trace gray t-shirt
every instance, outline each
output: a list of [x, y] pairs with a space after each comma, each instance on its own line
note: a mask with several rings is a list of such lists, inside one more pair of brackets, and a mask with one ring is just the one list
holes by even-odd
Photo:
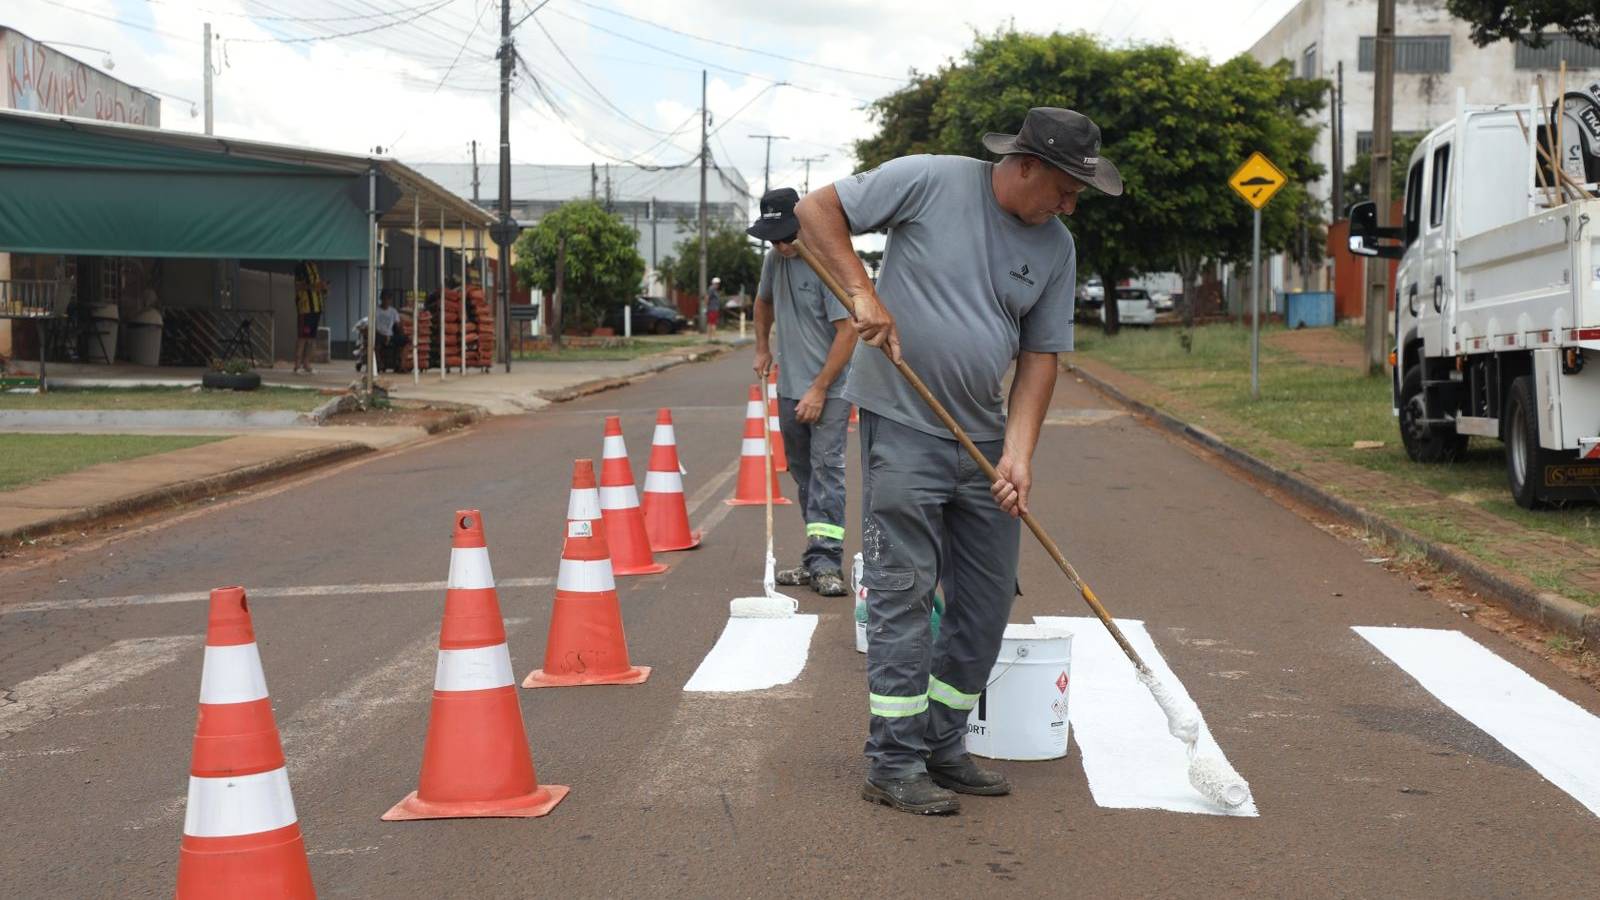
[[[774, 306], [776, 337], [775, 355], [779, 364], [778, 394], [784, 398], [799, 400], [823, 368], [837, 332], [835, 322], [848, 318], [848, 313], [815, 273], [801, 258], [789, 259], [769, 248], [764, 259], [756, 298], [769, 298]], [[848, 367], [829, 386], [826, 398], [836, 398], [842, 396]]]
[[[1062, 352], [1073, 350], [1073, 315], [1076, 255], [1072, 235], [1058, 218], [1030, 227], [1000, 208], [992, 189], [993, 163], [957, 156], [914, 155], [890, 161], [875, 169], [847, 177], [834, 184], [853, 234], [888, 229], [877, 293], [897, 323], [903, 357], [975, 441], [993, 441], [1005, 436], [1004, 379], [1019, 351]], [[903, 425], [941, 437], [952, 437], [879, 349], [861, 343], [856, 349], [844, 396], [854, 404]]]

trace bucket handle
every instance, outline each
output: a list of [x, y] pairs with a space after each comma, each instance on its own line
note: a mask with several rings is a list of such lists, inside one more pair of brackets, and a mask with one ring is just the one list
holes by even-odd
[[1025, 644], [1017, 647], [1016, 652], [1013, 658], [1000, 673], [989, 680], [985, 685], [985, 690], [1004, 677], [1015, 664], [1028, 655], [1028, 648]]

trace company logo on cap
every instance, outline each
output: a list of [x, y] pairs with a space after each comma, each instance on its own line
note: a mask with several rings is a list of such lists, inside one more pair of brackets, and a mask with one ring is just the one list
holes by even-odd
[[781, 211], [771, 211], [760, 214], [762, 219], [775, 219], [782, 218], [783, 214]]
[[1097, 157], [1083, 157], [1083, 164], [1092, 166], [1098, 164], [1099, 158]]

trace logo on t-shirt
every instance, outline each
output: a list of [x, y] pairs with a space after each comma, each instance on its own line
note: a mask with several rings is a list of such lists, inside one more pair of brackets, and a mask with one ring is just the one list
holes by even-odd
[[1029, 277], [1030, 268], [1025, 262], [1019, 270], [1012, 270], [1008, 273], [1011, 277], [1031, 287], [1035, 285], [1035, 281]]
[[882, 167], [880, 166], [862, 172], [856, 173], [851, 177], [859, 184], [865, 181], [870, 176], [874, 175]]

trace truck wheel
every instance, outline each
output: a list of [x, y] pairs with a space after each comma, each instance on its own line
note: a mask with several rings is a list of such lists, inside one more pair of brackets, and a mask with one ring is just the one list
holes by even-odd
[[1534, 384], [1531, 376], [1521, 376], [1514, 380], [1510, 389], [1505, 416], [1504, 439], [1509, 487], [1518, 505], [1526, 509], [1536, 509], [1546, 505], [1539, 492], [1545, 453], [1539, 442], [1538, 414]]
[[1408, 456], [1413, 462], [1430, 463], [1442, 463], [1457, 460], [1467, 447], [1468, 437], [1440, 427], [1427, 425], [1423, 394], [1423, 373], [1420, 363], [1408, 369], [1402, 383], [1399, 407], [1399, 423], [1402, 440]]

